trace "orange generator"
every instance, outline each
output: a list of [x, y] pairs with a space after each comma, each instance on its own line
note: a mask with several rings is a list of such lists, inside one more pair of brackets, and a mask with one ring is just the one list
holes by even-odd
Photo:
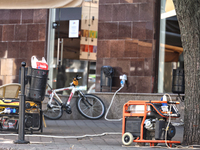
[[149, 100], [149, 101], [142, 100], [140, 101], [129, 101], [123, 105], [123, 111], [122, 132], [122, 143], [127, 146], [136, 141], [138, 145], [143, 146], [147, 143], [149, 142], [150, 146], [155, 146], [159, 143], [166, 143], [168, 147], [169, 145], [171, 148], [173, 143], [180, 144], [180, 141], [173, 141], [171, 140], [174, 136], [176, 132], [175, 128], [170, 122], [171, 118], [176, 118], [180, 117], [180, 113], [179, 115], [178, 110], [175, 105], [180, 103], [179, 102], [171, 101], [153, 101]]

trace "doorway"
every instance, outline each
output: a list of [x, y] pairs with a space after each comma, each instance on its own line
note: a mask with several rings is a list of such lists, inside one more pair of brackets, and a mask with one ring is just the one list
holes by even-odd
[[[83, 78], [79, 81], [79, 85], [84, 86], [88, 89], [92, 86], [96, 87], [95, 86], [96, 72], [96, 60], [97, 46], [98, 24], [98, 12], [99, 0], [85, 0], [82, 5], [82, 7], [75, 8], [71, 8], [49, 9], [49, 28], [47, 60], [49, 65], [49, 79], [48, 83], [54, 88], [60, 88], [69, 86], [73, 79], [77, 74]], [[63, 94], [68, 94], [66, 93], [60, 93]]]
[[[73, 79], [77, 74], [83, 78], [79, 80], [79, 85], [87, 85], [88, 60], [81, 60], [79, 59], [80, 53], [80, 42], [81, 36], [80, 38], [81, 24], [81, 8], [58, 8], [60, 9], [55, 9], [54, 14], [55, 12], [55, 20], [52, 21], [52, 27], [53, 35], [52, 40], [53, 44], [51, 43], [52, 47], [50, 51], [51, 55], [47, 56], [50, 57], [48, 62], [49, 66], [49, 79], [50, 77], [49, 84], [54, 88], [52, 89], [67, 87], [69, 86]], [[59, 94], [67, 95], [70, 93], [65, 92]]]

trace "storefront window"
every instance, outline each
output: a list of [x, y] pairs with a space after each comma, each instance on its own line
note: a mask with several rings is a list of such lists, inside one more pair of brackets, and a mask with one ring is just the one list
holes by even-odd
[[[87, 0], [83, 2], [82, 7], [74, 8], [68, 8], [50, 9], [49, 18], [49, 28], [48, 51], [49, 77], [50, 78], [49, 83], [54, 89], [61, 88], [69, 86], [73, 79], [77, 74], [83, 78], [79, 80], [79, 85], [89, 88], [95, 83], [96, 61], [97, 43], [98, 9], [98, 1], [89, 1]], [[59, 93], [65, 95], [70, 94], [67, 92]]]
[[85, 1], [82, 6], [82, 11], [81, 28], [81, 32], [80, 51], [80, 59], [89, 61], [88, 80], [88, 84], [87, 84], [89, 92], [94, 92], [95, 90], [96, 71], [96, 64], [97, 54], [96, 56], [97, 50], [97, 44], [98, 26], [98, 5], [99, 0], [85, 0]]
[[168, 93], [172, 92], [172, 83], [173, 75], [172, 73], [173, 69], [179, 68], [183, 68], [183, 50], [181, 40], [180, 31], [173, 2], [172, 0], [162, 0], [161, 2], [161, 6], [160, 33], [160, 38], [159, 59], [158, 80], [158, 93], [163, 93], [168, 92]]

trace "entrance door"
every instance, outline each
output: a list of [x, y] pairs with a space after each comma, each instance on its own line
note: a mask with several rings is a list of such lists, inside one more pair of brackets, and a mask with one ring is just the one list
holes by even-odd
[[77, 74], [83, 77], [79, 82], [79, 85], [85, 85], [89, 88], [94, 86], [96, 75], [96, 58], [97, 46], [98, 24], [98, 6], [99, 0], [84, 0], [82, 7], [76, 8], [70, 8], [50, 9], [49, 14], [49, 25], [48, 48], [48, 56], [47, 60], [49, 65], [49, 76], [50, 80], [48, 81], [50, 85], [54, 88], [60, 88], [68, 86], [72, 81], [72, 80]]
[[[61, 88], [69, 86], [72, 81], [73, 77], [75, 77], [77, 74], [83, 78], [79, 81], [79, 85], [87, 85], [87, 75], [88, 61], [80, 60], [79, 61], [80, 51], [80, 42], [81, 20], [81, 8], [61, 8], [55, 10], [55, 22], [52, 22], [52, 26], [54, 30], [54, 43], [53, 52], [49, 64], [51, 69], [51, 80], [50, 78], [51, 83], [50, 83], [54, 89], [57, 88]], [[63, 94], [70, 94], [68, 93], [60, 93]]]

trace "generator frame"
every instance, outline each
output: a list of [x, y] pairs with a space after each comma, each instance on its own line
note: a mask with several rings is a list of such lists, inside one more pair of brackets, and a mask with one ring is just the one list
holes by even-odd
[[[158, 143], [167, 143], [171, 148], [173, 143], [178, 144], [182, 143], [180, 141], [162, 140], [145, 140], [143, 136], [144, 130], [144, 123], [147, 117], [147, 114], [152, 111], [147, 110], [147, 106], [151, 106], [158, 114], [159, 115], [164, 118], [167, 119], [170, 117], [172, 118], [176, 118], [180, 117], [180, 114], [174, 113], [176, 114], [170, 113], [165, 113], [158, 109], [154, 104], [164, 104], [162, 103], [171, 104], [179, 104], [179, 102], [177, 102], [171, 101], [173, 102], [167, 101], [159, 101], [153, 100], [155, 101], [148, 100], [150, 101], [144, 100], [131, 100], [124, 104], [123, 108], [123, 112], [122, 129], [122, 138], [125, 133], [125, 129], [126, 125], [125, 119], [128, 117], [142, 117], [142, 121], [140, 127], [140, 136], [135, 139], [131, 140], [133, 139], [131, 138], [130, 144], [133, 142], [142, 143], [149, 143], [151, 147]], [[131, 106], [132, 105], [144, 105], [144, 112], [140, 113], [140, 112], [135, 113], [128, 110], [129, 106]]]
[[[29, 132], [33, 133], [33, 131], [39, 131], [39, 129], [42, 133], [43, 131], [43, 116], [41, 108], [42, 110], [42, 104], [41, 102], [25, 101], [27, 103], [25, 104], [30, 103], [31, 103], [36, 106], [30, 106], [30, 108], [26, 108], [25, 111], [25, 115], [32, 114], [38, 114], [39, 116], [38, 120], [39, 122], [38, 127], [25, 127], [26, 132], [27, 131], [31, 131]], [[0, 108], [9, 108], [7, 107], [12, 108], [19, 109], [19, 99], [0, 99]], [[3, 120], [2, 119], [6, 118], [8, 119], [13, 118], [11, 119], [17, 120], [17, 128], [15, 129], [5, 129], [1, 128], [0, 131], [17, 131], [18, 133], [18, 126], [19, 114], [17, 113], [12, 114], [8, 114], [2, 113], [4, 114], [0, 114], [0, 122], [1, 124]], [[33, 112], [32, 113], [32, 108], [35, 111]]]

